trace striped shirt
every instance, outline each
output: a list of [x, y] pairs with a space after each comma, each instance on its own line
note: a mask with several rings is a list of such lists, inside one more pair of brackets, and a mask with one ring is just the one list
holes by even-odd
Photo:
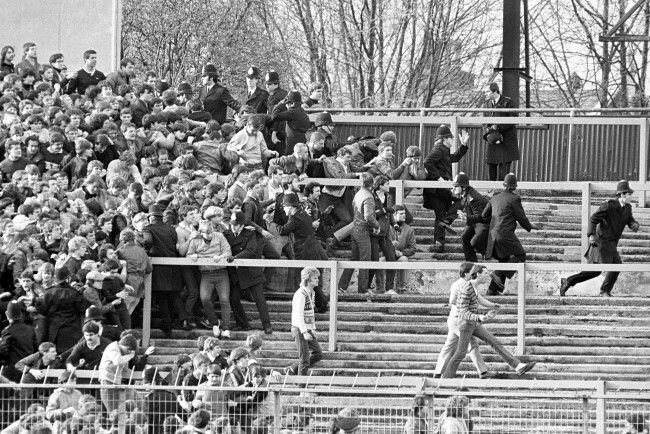
[[478, 307], [478, 297], [474, 288], [471, 282], [467, 282], [459, 289], [456, 301], [457, 313], [457, 318], [469, 321], [474, 321], [479, 322]]

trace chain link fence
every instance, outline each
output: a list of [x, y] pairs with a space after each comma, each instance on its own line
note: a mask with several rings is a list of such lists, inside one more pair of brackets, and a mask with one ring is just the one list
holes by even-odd
[[50, 432], [37, 429], [48, 428], [54, 433], [175, 433], [183, 427], [214, 433], [313, 433], [336, 432], [381, 433], [599, 433], [644, 432], [630, 429], [647, 429], [650, 419], [650, 394], [647, 389], [633, 392], [589, 393], [582, 390], [556, 392], [532, 388], [513, 388], [504, 391], [497, 388], [450, 388], [383, 385], [379, 383], [351, 386], [297, 383], [274, 379], [270, 385], [265, 380], [249, 383], [249, 387], [226, 387], [226, 377], [209, 375], [207, 379], [188, 379], [193, 386], [80, 384], [84, 379], [72, 380], [59, 384], [0, 384], [0, 425], [5, 433]]

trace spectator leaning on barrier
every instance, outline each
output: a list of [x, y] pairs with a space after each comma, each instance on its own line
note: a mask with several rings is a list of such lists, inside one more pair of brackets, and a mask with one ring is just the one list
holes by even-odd
[[[406, 208], [402, 205], [396, 205], [393, 209], [394, 224], [389, 231], [389, 238], [395, 249], [395, 254], [398, 262], [406, 262], [417, 253], [417, 242], [414, 229], [407, 223], [408, 217]], [[405, 286], [407, 282], [408, 270], [397, 270], [395, 274], [395, 280], [394, 289], [396, 293], [402, 293], [406, 290]]]
[[[521, 243], [515, 233], [517, 222], [524, 229], [529, 232], [534, 229], [527, 217], [521, 203], [521, 197], [515, 193], [517, 186], [517, 177], [511, 173], [505, 177], [503, 191], [495, 194], [490, 200], [482, 213], [482, 219], [490, 222], [489, 237], [485, 257], [487, 259], [496, 258], [500, 263], [513, 262], [526, 262], [526, 254]], [[516, 271], [497, 271], [492, 274], [492, 279], [486, 295], [498, 295], [504, 292], [506, 278], [512, 278]]]
[[[137, 346], [137, 339], [132, 335], [126, 335], [118, 342], [114, 342], [108, 345], [104, 351], [99, 367], [99, 378], [102, 385], [107, 385], [112, 386], [121, 384], [123, 379], [129, 378], [129, 362], [135, 357], [135, 353]], [[102, 388], [100, 392], [102, 401], [107, 413], [122, 407], [124, 403], [126, 395], [125, 389], [117, 388]]]
[[[466, 131], [462, 131], [459, 136], [461, 145], [454, 154], [450, 154], [450, 149], [454, 142], [453, 136], [448, 126], [442, 125], [437, 130], [435, 143], [431, 152], [424, 161], [424, 167], [427, 174], [427, 180], [442, 181], [452, 180], [452, 163], [458, 162], [468, 151], [467, 144], [470, 136]], [[434, 242], [428, 251], [439, 253], [444, 252], [445, 238], [445, 230], [453, 232], [450, 225], [457, 216], [458, 203], [454, 199], [449, 189], [439, 188], [434, 189], [426, 188], [423, 192], [423, 206], [428, 209], [432, 209], [435, 213]]]
[[[606, 202], [590, 217], [587, 235], [589, 242], [589, 247], [584, 256], [588, 259], [589, 264], [622, 264], [617, 246], [626, 225], [634, 232], [638, 231], [640, 226], [633, 216], [630, 201], [634, 191], [630, 188], [628, 180], [622, 180], [617, 184], [615, 197]], [[560, 296], [565, 296], [568, 289], [581, 282], [589, 280], [600, 275], [600, 271], [584, 271], [577, 274], [561, 279]], [[609, 297], [620, 272], [610, 272], [605, 273], [605, 278], [600, 289], [600, 296]]]

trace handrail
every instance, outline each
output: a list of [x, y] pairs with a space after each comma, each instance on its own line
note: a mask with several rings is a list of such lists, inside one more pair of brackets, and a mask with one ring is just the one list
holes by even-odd
[[[216, 262], [210, 259], [199, 259], [195, 261], [185, 258], [152, 257], [152, 264], [156, 266], [185, 266], [252, 267], [271, 267], [302, 268], [308, 266], [330, 270], [330, 313], [328, 351], [333, 352], [337, 350], [338, 285], [339, 270], [349, 268], [361, 269], [406, 270], [458, 270], [460, 262], [440, 262], [428, 261], [392, 262], [318, 260], [308, 261], [276, 259], [237, 259], [231, 262], [223, 261]], [[517, 354], [525, 354], [526, 319], [526, 273], [541, 271], [591, 271], [650, 272], [650, 263], [634, 264], [595, 264], [573, 263], [500, 263], [488, 262], [483, 264], [490, 270], [515, 271], [519, 273], [518, 279], [517, 302]], [[151, 299], [152, 295], [151, 280], [151, 273], [145, 276], [145, 295], [143, 313], [143, 346], [149, 346], [151, 328]]]
[[[480, 116], [444, 116], [440, 115], [426, 116], [427, 109], [419, 109], [417, 114], [413, 116], [388, 115], [384, 116], [358, 116], [341, 114], [332, 116], [334, 123], [344, 124], [379, 125], [389, 128], [398, 125], [411, 125], [419, 127], [419, 140], [418, 145], [420, 149], [424, 149], [424, 130], [426, 126], [449, 125], [455, 138], [459, 136], [459, 129], [465, 127], [480, 127], [486, 124], [506, 122], [510, 124], [543, 126], [548, 125], [569, 125], [571, 131], [575, 125], [630, 125], [639, 127], [638, 172], [638, 182], [645, 183], [648, 179], [648, 158], [649, 154], [648, 119], [644, 117], [625, 117], [573, 116], [580, 109], [570, 110], [570, 116], [566, 117], [550, 116], [519, 116], [506, 118], [497, 116], [482, 116], [486, 110], [473, 109]], [[569, 138], [567, 153], [567, 181], [572, 169], [572, 153], [573, 139]], [[644, 189], [639, 196], [639, 204], [644, 207], [646, 202], [646, 193]], [[523, 109], [501, 109], [502, 112], [519, 112]], [[453, 163], [452, 167], [454, 176], [458, 171], [458, 163]], [[342, 110], [341, 113], [350, 113], [356, 110]], [[650, 112], [650, 108], [645, 108], [643, 112]]]
[[359, 112], [378, 113], [391, 113], [395, 112], [416, 113], [436, 113], [443, 112], [460, 113], [464, 112], [471, 113], [499, 112], [508, 113], [512, 112], [519, 113], [568, 113], [572, 112], [579, 113], [624, 113], [628, 112], [637, 113], [650, 113], [650, 107], [604, 108], [575, 108], [571, 107], [561, 108], [498, 108], [476, 107], [376, 107], [372, 108], [354, 107], [329, 107], [327, 108], [310, 108], [306, 110], [309, 113], [317, 113], [325, 111], [332, 113], [355, 113]]

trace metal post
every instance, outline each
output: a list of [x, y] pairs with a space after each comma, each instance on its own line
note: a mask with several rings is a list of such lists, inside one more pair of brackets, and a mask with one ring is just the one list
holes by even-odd
[[503, 38], [502, 47], [503, 63], [502, 88], [503, 94], [510, 97], [515, 107], [519, 107], [520, 92], [519, 89], [521, 30], [521, 0], [504, 0], [502, 8], [502, 18], [503, 16], [502, 31]]
[[328, 352], [335, 352], [337, 345], [337, 321], [338, 299], [338, 262], [334, 261], [331, 261], [330, 270], [330, 308], [329, 329]]
[[281, 430], [281, 424], [280, 422], [282, 417], [281, 394], [279, 389], [272, 391], [275, 399], [274, 408], [273, 433], [280, 434]]
[[583, 413], [583, 434], [589, 434], [589, 419], [590, 421], [589, 412], [589, 404], [588, 399], [587, 397], [583, 397], [583, 407], [582, 405]]
[[[648, 181], [648, 170], [647, 166], [648, 154], [648, 122], [647, 118], [643, 118], [640, 125], [640, 135], [639, 158], [639, 181], [644, 184]], [[644, 208], [646, 204], [646, 190], [639, 190], [638, 194], [639, 206]]]
[[112, 29], [111, 54], [111, 70], [117, 70], [120, 62], [121, 54], [121, 41], [122, 7], [122, 0], [113, 0], [112, 5]]
[[152, 274], [150, 273], [145, 275], [144, 282], [143, 316], [142, 335], [142, 344], [144, 348], [148, 347], [150, 343], [151, 329], [151, 316], [152, 294]]
[[426, 113], [424, 109], [421, 109], [420, 112], [419, 134], [419, 139], [418, 146], [421, 151], [423, 150], [424, 130], [424, 119], [425, 113]]
[[584, 257], [584, 253], [588, 250], [589, 244], [587, 236], [588, 229], [589, 225], [589, 221], [591, 216], [591, 182], [583, 182], [582, 185], [581, 217], [581, 251], [580, 253], [583, 263], [587, 263], [587, 259]]
[[606, 407], [605, 403], [606, 383], [603, 381], [599, 381], [598, 383], [596, 392], [598, 396], [596, 400], [596, 434], [606, 434]]
[[402, 180], [396, 180], [395, 183], [397, 184], [395, 188], [395, 201], [396, 205], [403, 205], [404, 203], [404, 181]]
[[[459, 138], [458, 117], [451, 117], [450, 128], [452, 133], [454, 137], [454, 146], [452, 150], [454, 153], [458, 148]], [[458, 173], [458, 162], [454, 162], [456, 163], [452, 163], [452, 179], [454, 179]]]
[[[566, 181], [570, 181], [571, 176], [572, 164], [572, 156], [573, 138], [575, 126], [573, 123], [569, 123], [568, 143], [567, 148], [567, 168]], [[569, 117], [571, 118], [575, 117], [575, 108], [571, 108], [569, 112]]]
[[517, 354], [521, 355], [525, 354], [525, 327], [526, 305], [526, 267], [525, 263], [520, 263], [518, 269], [518, 281], [517, 304], [518, 308], [517, 323]]

